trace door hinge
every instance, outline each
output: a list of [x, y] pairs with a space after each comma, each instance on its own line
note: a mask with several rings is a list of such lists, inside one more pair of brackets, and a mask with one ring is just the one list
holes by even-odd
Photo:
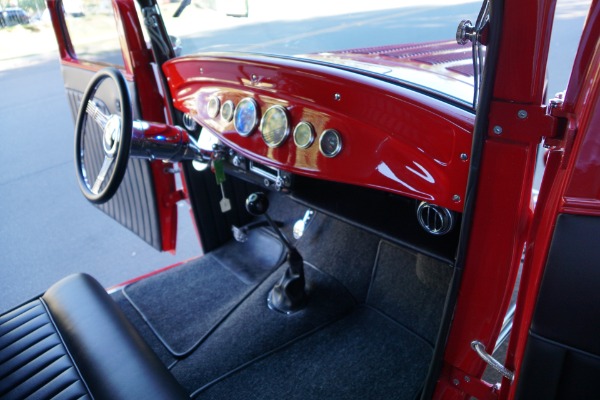
[[566, 111], [564, 107], [563, 107], [565, 92], [561, 92], [556, 94], [554, 98], [550, 100], [547, 109], [547, 114], [554, 118], [556, 122], [555, 126], [556, 134], [550, 137], [545, 137], [544, 146], [548, 148], [559, 146], [565, 146], [565, 137], [568, 137], [567, 132], [570, 128], [569, 127], [570, 121], [574, 121], [575, 119], [573, 114]]
[[177, 202], [186, 198], [185, 193], [181, 190], [176, 190], [176, 191], [169, 193], [166, 197], [166, 207], [170, 207], [176, 205]]
[[457, 390], [479, 400], [498, 400], [498, 396], [500, 385], [498, 384], [491, 384], [479, 378], [472, 376], [457, 368], [446, 365], [443, 373], [443, 377], [446, 381], [444, 385], [448, 385]]
[[557, 138], [564, 133], [562, 120], [565, 118], [558, 110], [562, 109], [561, 103], [551, 101], [548, 106], [537, 106], [499, 101], [494, 101], [491, 105], [489, 130], [488, 137], [492, 137], [521, 142], [528, 142], [532, 141], [539, 142], [544, 138]]

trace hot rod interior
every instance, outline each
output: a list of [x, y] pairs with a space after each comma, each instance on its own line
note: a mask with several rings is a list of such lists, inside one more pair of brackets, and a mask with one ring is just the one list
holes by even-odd
[[[62, 0], [47, 0], [58, 44], [66, 92], [75, 120], [75, 170], [81, 191], [88, 200], [160, 251], [174, 251], [177, 201], [188, 201], [204, 256], [121, 284], [107, 292], [88, 274], [68, 276], [40, 296], [0, 316], [0, 397], [10, 399], [90, 398], [103, 399], [197, 398], [206, 399], [392, 399], [598, 398], [596, 378], [600, 372], [599, 259], [600, 205], [599, 137], [600, 4], [593, 0], [566, 93], [553, 98], [546, 93], [546, 65], [555, 1], [491, 0], [475, 7], [444, 40], [398, 46], [392, 34], [373, 43], [357, 34], [346, 49], [320, 42], [310, 51], [293, 44], [309, 40], [317, 28], [333, 35], [339, 26], [381, 25], [391, 30], [403, 13], [377, 0], [370, 5], [261, 1], [158, 4], [153, 0], [97, 2], [85, 12], [109, 17], [121, 51], [89, 51], [73, 26], [92, 20], [66, 18]], [[245, 17], [287, 8], [288, 19], [298, 18], [293, 32], [269, 31], [269, 49], [247, 44], [262, 39], [261, 21], [244, 31]], [[191, 52], [172, 34], [184, 24], [206, 24], [223, 43]], [[216, 21], [193, 20], [204, 11], [240, 22], [240, 27], [219, 31]], [[531, 192], [539, 152], [546, 154], [544, 178], [535, 203]], [[343, 10], [323, 24], [310, 26], [305, 18], [329, 7]], [[169, 27], [160, 9], [177, 15]], [[502, 359], [494, 359], [494, 350], [504, 343]], [[232, 49], [224, 40], [239, 40], [243, 45]], [[209, 29], [195, 37], [201, 44]]]

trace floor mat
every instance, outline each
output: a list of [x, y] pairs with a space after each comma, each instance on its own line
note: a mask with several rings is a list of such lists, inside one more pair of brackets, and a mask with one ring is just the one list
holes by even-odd
[[197, 260], [186, 265], [137, 282], [123, 289], [123, 293], [169, 351], [176, 356], [182, 356], [192, 351], [253, 289], [263, 278], [281, 262], [285, 251], [282, 244], [272, 235], [261, 229], [250, 231], [248, 242], [242, 243], [233, 242]]
[[203, 399], [228, 399], [232, 398], [255, 399], [368, 399], [377, 398], [416, 399], [426, 377], [433, 349], [423, 340], [381, 313], [368, 307], [361, 307], [347, 317], [313, 334], [270, 356], [253, 363], [194, 394]]
[[288, 344], [296, 339], [342, 318], [350, 313], [356, 305], [351, 295], [337, 280], [309, 265], [305, 265], [308, 301], [304, 308], [290, 315], [270, 310], [267, 304], [268, 293], [279, 279], [287, 265], [285, 264], [268, 278], [237, 308], [226, 319], [192, 354], [181, 360], [170, 371], [189, 393], [220, 379], [227, 374]]

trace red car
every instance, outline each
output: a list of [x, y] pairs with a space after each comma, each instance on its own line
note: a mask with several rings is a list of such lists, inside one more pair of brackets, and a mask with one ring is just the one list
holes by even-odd
[[[159, 4], [154, 0], [112, 0], [112, 11], [98, 4], [75, 21], [65, 18], [62, 0], [47, 0], [58, 44], [67, 95], [76, 119], [75, 144], [76, 173], [83, 196], [158, 249], [171, 252], [175, 245], [177, 201], [188, 200], [204, 256], [124, 283], [108, 293], [89, 275], [68, 276], [39, 297], [0, 316], [0, 398], [230, 398], [583, 399], [599, 397], [594, 379], [600, 375], [600, 135], [600, 2], [592, 1], [566, 92], [549, 100], [546, 91], [546, 70], [556, 2], [484, 1], [471, 20], [456, 19], [456, 38], [444, 41], [419, 33], [425, 43], [398, 46], [396, 32], [415, 10], [378, 1], [360, 5], [340, 3], [344, 11], [323, 2], [246, 2], [246, 18], [231, 18], [217, 6], [206, 10], [199, 4]], [[532, 194], [539, 151], [545, 151], [546, 166], [535, 203]], [[76, 33], [79, 28], [97, 32], [97, 42]], [[429, 18], [448, 19], [465, 11], [458, 6], [449, 14]], [[104, 43], [114, 37], [119, 50]], [[96, 31], [106, 25], [111, 33]]]

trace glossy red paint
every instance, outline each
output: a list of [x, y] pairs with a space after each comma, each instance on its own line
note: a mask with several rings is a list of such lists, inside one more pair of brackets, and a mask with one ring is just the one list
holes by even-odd
[[[461, 212], [465, 190], [471, 144], [471, 134], [474, 118], [473, 114], [433, 98], [390, 83], [334, 68], [290, 60], [243, 55], [235, 56], [228, 55], [220, 57], [210, 56], [181, 58], [167, 62], [163, 67], [177, 109], [189, 113], [202, 125], [216, 134], [228, 145], [250, 159], [298, 174], [381, 189], [434, 203]], [[243, 97], [251, 97], [257, 102], [262, 113], [271, 105], [281, 105], [287, 109], [292, 127], [303, 121], [308, 121], [314, 126], [317, 138], [309, 149], [300, 149], [290, 137], [280, 147], [270, 148], [264, 142], [258, 128], [246, 138], [236, 133], [232, 123], [218, 117], [210, 118], [205, 107], [211, 97], [218, 97], [221, 103], [231, 99], [236, 105]], [[337, 156], [329, 158], [319, 153], [318, 136], [326, 129], [336, 129], [341, 135], [343, 148]]]
[[[502, 26], [491, 29], [500, 29], [500, 46], [488, 126], [482, 157], [472, 228], [468, 243], [463, 278], [444, 357], [446, 368], [460, 371], [470, 376], [480, 377], [486, 365], [470, 347], [472, 340], [480, 340], [488, 350], [493, 348], [512, 294], [531, 218], [531, 192], [538, 144], [542, 136], [555, 134], [536, 129], [537, 135], [526, 121], [522, 124], [516, 123], [512, 106], [523, 107], [528, 110], [541, 108], [544, 97], [544, 78], [555, 2], [546, 0], [534, 2], [521, 2], [514, 0], [505, 0]], [[450, 375], [442, 376], [434, 398], [461, 399], [469, 397], [468, 393], [447, 380]], [[495, 126], [501, 127], [502, 135], [494, 132]]]
[[600, 137], [600, 83], [597, 78], [600, 74], [600, 44], [598, 40], [600, 29], [600, 1], [594, 1], [591, 6], [587, 21], [582, 36], [564, 103], [559, 113], [565, 116], [567, 129], [561, 141], [555, 142], [550, 151], [534, 219], [528, 242], [526, 257], [517, 305], [517, 310], [507, 356], [506, 366], [516, 371], [516, 381], [501, 391], [501, 399], [512, 398], [518, 383], [519, 367], [522, 362], [526, 344], [548, 253], [552, 239], [556, 218], [562, 213], [600, 216], [600, 200], [599, 183], [600, 165], [597, 153]]
[[541, 0], [526, 2], [514, 0], [504, 0], [504, 21], [502, 27], [502, 38], [500, 44], [500, 54], [497, 67], [494, 91], [494, 98], [516, 103], [538, 105], [544, 102], [546, 79], [546, 65], [548, 57], [550, 39], [556, 1]]
[[[161, 82], [156, 77], [152, 68], [153, 57], [144, 41], [134, 2], [130, 0], [113, 0], [113, 6], [116, 22], [120, 28], [120, 37], [123, 59], [125, 64], [122, 70], [127, 80], [135, 82], [138, 99], [136, 103], [139, 105], [139, 118], [151, 121], [167, 123], [165, 116], [168, 100], [161, 95], [158, 86]], [[171, 194], [176, 192], [175, 181], [173, 175], [167, 172], [172, 166], [159, 161], [151, 163], [157, 197], [158, 210], [162, 236], [162, 251], [174, 251], [176, 243], [177, 223], [177, 211], [176, 204], [171, 200]], [[62, 11], [62, 2], [58, 0], [48, 0], [48, 6], [52, 19], [61, 59], [61, 64], [91, 71], [99, 71], [104, 66], [78, 59], [71, 43]]]

